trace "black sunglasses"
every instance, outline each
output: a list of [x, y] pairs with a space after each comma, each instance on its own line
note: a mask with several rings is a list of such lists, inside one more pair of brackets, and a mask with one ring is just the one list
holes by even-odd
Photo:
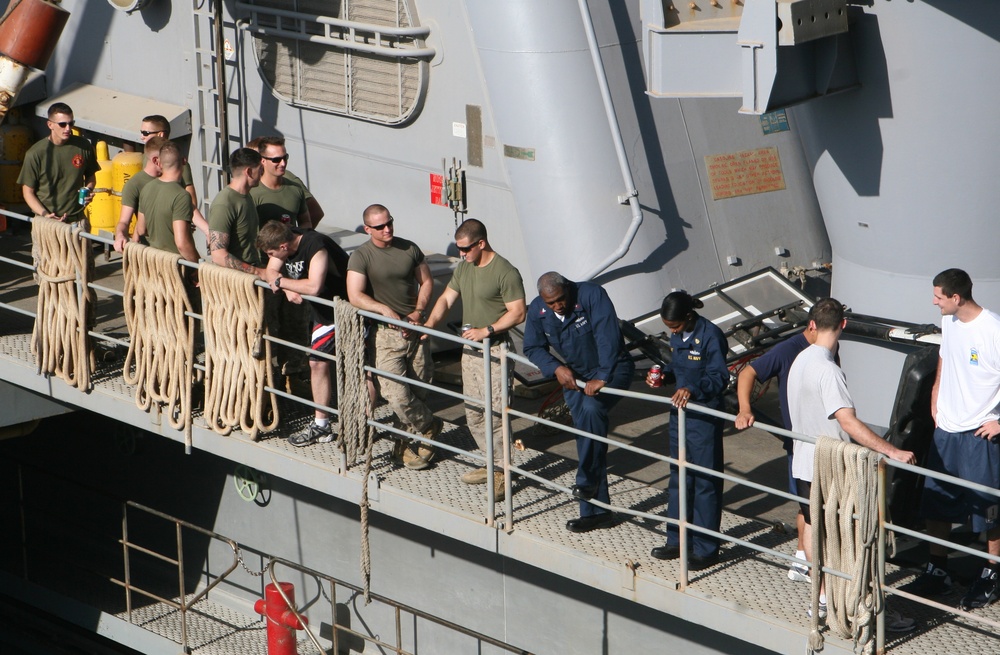
[[386, 227], [390, 227], [393, 225], [394, 219], [390, 218], [387, 222], [380, 225], [366, 225], [365, 227], [375, 231], [383, 231]]
[[55, 122], [55, 124], [64, 129], [67, 127], [74, 127], [75, 125], [75, 120], [71, 120], [73, 121], [69, 121]]
[[162, 132], [162, 130], [148, 131], [144, 130], [140, 130], [140, 134], [145, 137], [158, 134]]
[[269, 161], [275, 164], [281, 163], [282, 161], [287, 162], [289, 158], [289, 154], [286, 154], [282, 156], [268, 157], [262, 157], [262, 159]]
[[458, 246], [456, 243], [456, 247], [460, 253], [468, 253], [481, 242], [477, 241], [471, 245], [465, 246]]

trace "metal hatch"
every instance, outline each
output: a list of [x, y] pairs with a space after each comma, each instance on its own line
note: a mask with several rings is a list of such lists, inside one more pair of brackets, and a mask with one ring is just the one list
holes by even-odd
[[[805, 325], [809, 310], [816, 300], [797, 287], [772, 267], [768, 267], [694, 295], [706, 305], [698, 313], [719, 326], [727, 337], [730, 349], [727, 360], [731, 362], [762, 351], [792, 335]], [[633, 322], [635, 327], [645, 334], [656, 335], [665, 343], [670, 338], [665, 334], [658, 310]]]

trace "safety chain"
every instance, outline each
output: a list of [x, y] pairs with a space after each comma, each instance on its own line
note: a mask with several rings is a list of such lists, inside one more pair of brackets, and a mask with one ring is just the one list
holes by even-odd
[[266, 562], [263, 568], [259, 572], [255, 572], [248, 567], [244, 560], [242, 551], [237, 545], [236, 550], [237, 557], [239, 563], [246, 572], [252, 576], [257, 577], [261, 577], [267, 570], [270, 564], [270, 559]]

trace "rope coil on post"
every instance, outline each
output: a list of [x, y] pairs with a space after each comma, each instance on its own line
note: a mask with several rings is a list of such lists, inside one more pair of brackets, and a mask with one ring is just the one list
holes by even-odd
[[32, 220], [32, 256], [35, 268], [35, 278], [38, 284], [37, 313], [31, 340], [31, 349], [36, 358], [39, 373], [47, 376], [56, 375], [69, 384], [83, 391], [89, 391], [96, 361], [88, 332], [94, 325], [94, 305], [97, 296], [88, 285], [94, 276], [94, 258], [89, 242], [79, 237], [81, 226], [36, 216]]
[[257, 439], [260, 431], [273, 430], [279, 423], [279, 413], [276, 398], [265, 390], [265, 386], [273, 386], [273, 373], [270, 363], [270, 342], [263, 339], [265, 333], [263, 289], [255, 285], [256, 276], [240, 271], [204, 263], [199, 270], [200, 286], [202, 293], [205, 340], [205, 418], [211, 428], [219, 434], [228, 435], [237, 426], [253, 440]]
[[853, 638], [855, 652], [873, 653], [876, 642], [876, 616], [884, 610], [884, 598], [877, 567], [876, 544], [878, 532], [877, 452], [837, 439], [821, 437], [816, 442], [814, 461], [814, 475], [810, 498], [810, 511], [813, 535], [813, 563], [817, 572], [823, 565], [851, 574], [850, 581], [837, 576], [816, 574], [812, 575], [812, 617], [808, 648], [814, 651], [823, 649], [823, 638], [819, 631], [818, 603], [821, 579], [825, 581], [828, 613], [826, 624], [843, 638]]
[[123, 252], [124, 313], [131, 340], [122, 373], [126, 383], [136, 386], [135, 400], [138, 407], [148, 412], [154, 402], [167, 406], [168, 421], [171, 427], [184, 430], [186, 446], [191, 448], [192, 404], [192, 383], [194, 375], [194, 319], [185, 314], [193, 309], [183, 278], [179, 255], [130, 242]]
[[361, 570], [364, 580], [364, 595], [366, 604], [370, 603], [370, 586], [371, 568], [368, 514], [369, 507], [368, 490], [373, 458], [373, 429], [367, 424], [373, 409], [368, 390], [365, 369], [365, 336], [364, 319], [350, 303], [337, 298], [335, 302], [336, 350], [338, 355], [337, 376], [337, 394], [339, 399], [340, 439], [345, 452], [348, 467], [356, 463], [361, 456], [364, 460], [364, 470], [360, 503], [361, 533]]

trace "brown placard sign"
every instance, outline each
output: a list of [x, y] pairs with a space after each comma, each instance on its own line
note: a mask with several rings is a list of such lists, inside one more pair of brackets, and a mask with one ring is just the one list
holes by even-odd
[[756, 149], [724, 154], [710, 155], [704, 157], [713, 199], [716, 200], [786, 189], [776, 146]]

